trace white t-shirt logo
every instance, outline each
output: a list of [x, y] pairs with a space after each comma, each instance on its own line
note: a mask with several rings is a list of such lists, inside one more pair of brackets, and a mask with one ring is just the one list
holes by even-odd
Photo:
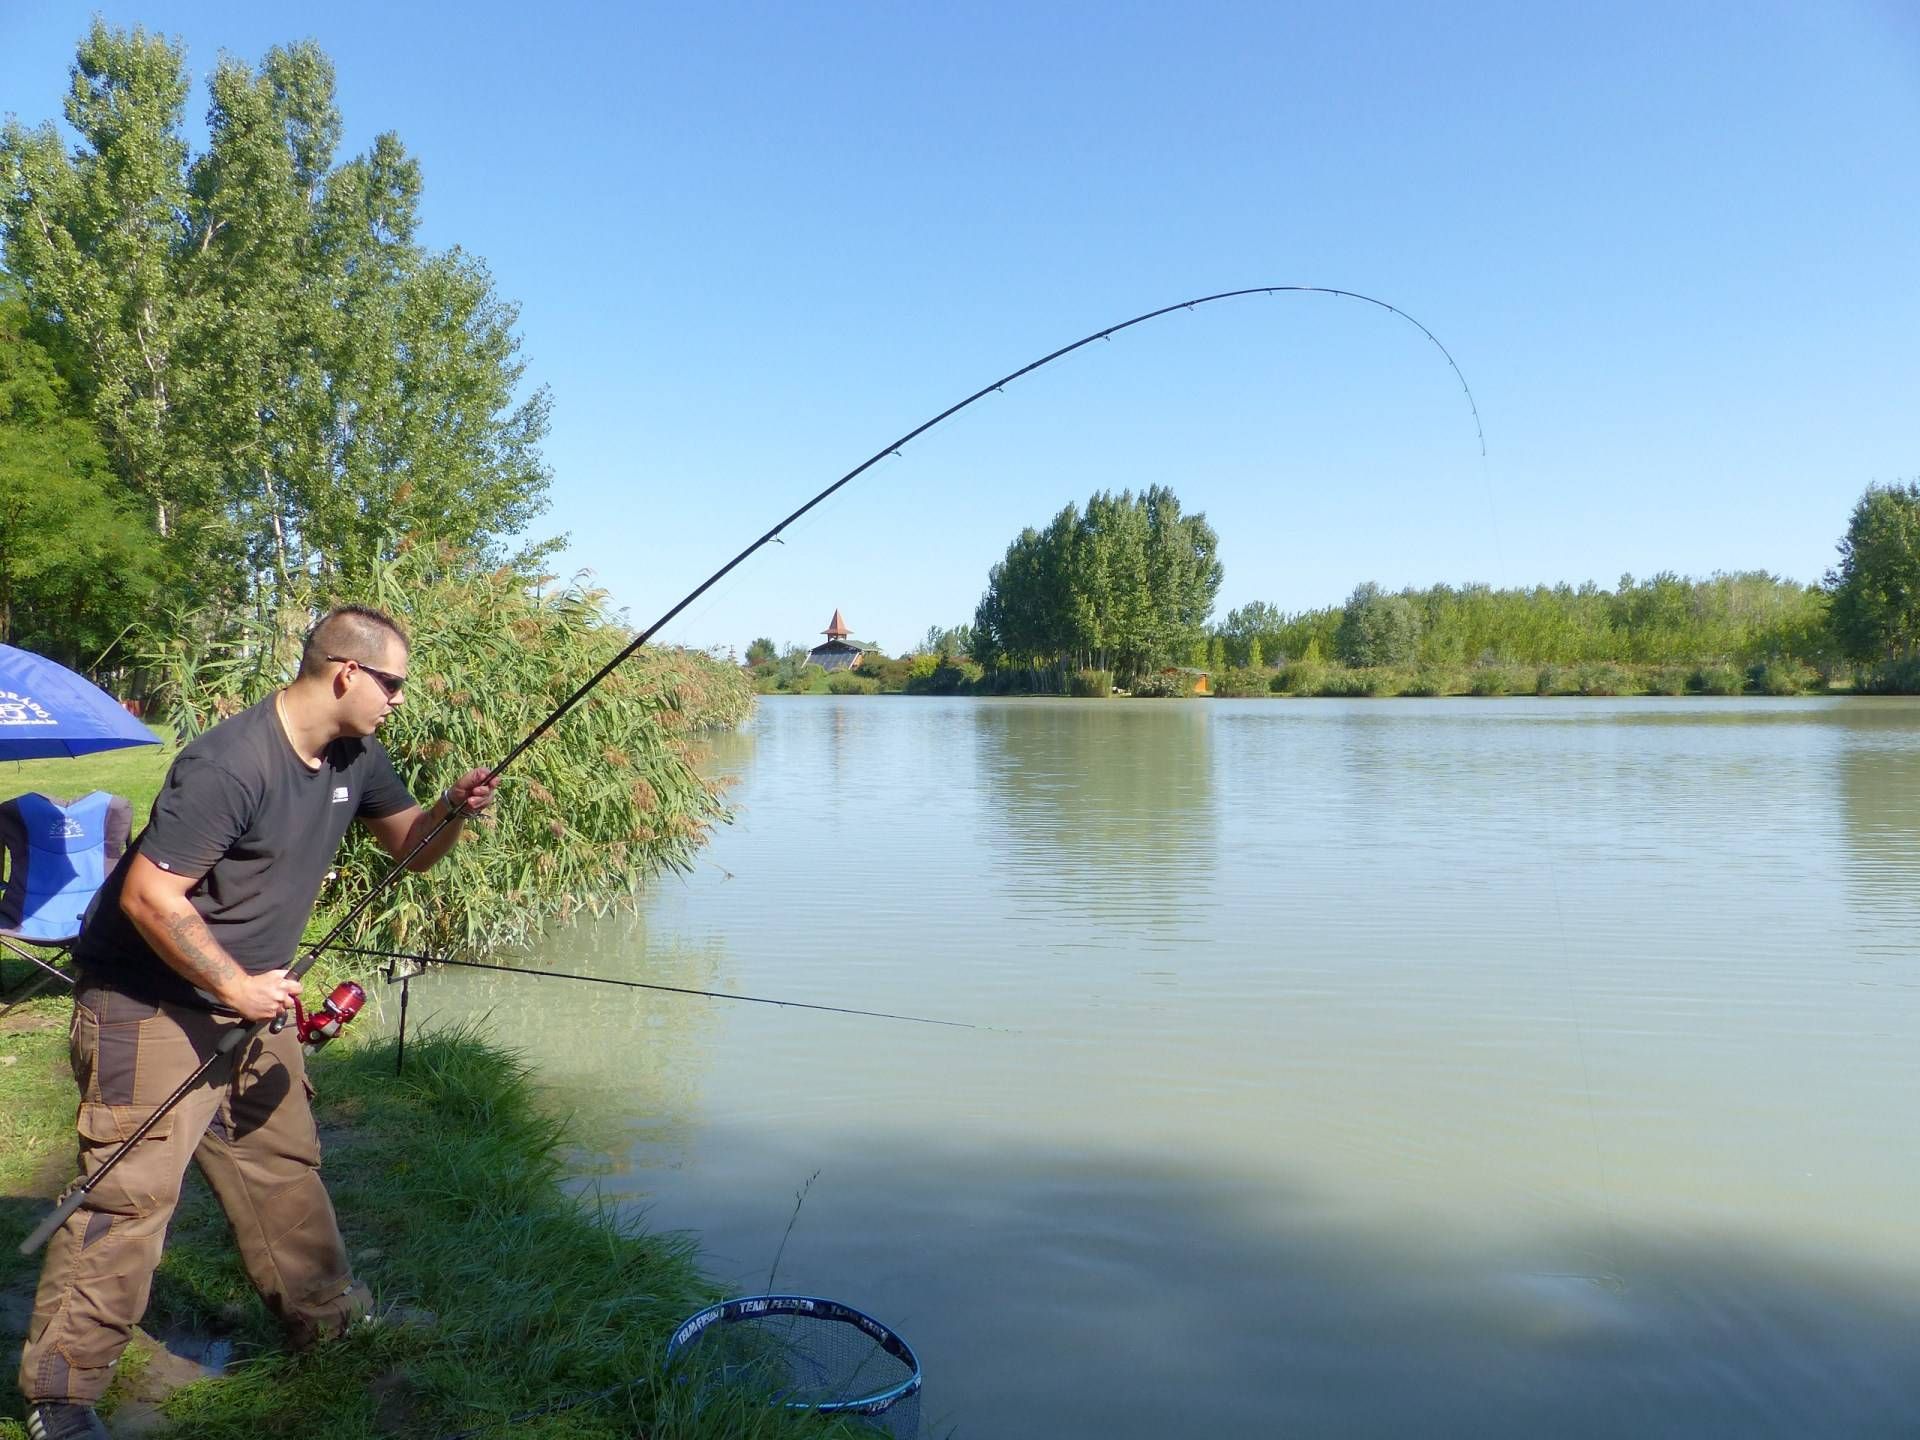
[[336, 786], [332, 793], [332, 804], [348, 803], [350, 797], [349, 786]]

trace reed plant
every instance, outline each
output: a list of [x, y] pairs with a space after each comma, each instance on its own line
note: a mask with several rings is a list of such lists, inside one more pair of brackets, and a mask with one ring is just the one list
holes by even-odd
[[[518, 761], [505, 779], [497, 803], [466, 831], [429, 880], [401, 882], [380, 894], [354, 935], [361, 943], [405, 949], [480, 948], [527, 941], [548, 919], [632, 907], [639, 881], [664, 869], [686, 870], [711, 825], [727, 819], [720, 786], [698, 771], [700, 732], [737, 725], [752, 709], [752, 685], [742, 670], [701, 653], [647, 647], [632, 655]], [[578, 585], [538, 586], [511, 569], [487, 567], [463, 552], [423, 546], [377, 568], [353, 596], [393, 613], [412, 635], [409, 696], [380, 732], [403, 782], [426, 804], [470, 766], [494, 764], [632, 638], [609, 612], [604, 593]], [[199, 615], [143, 631], [146, 662], [162, 676], [165, 709], [184, 737], [255, 702], [294, 673], [300, 637], [316, 612], [346, 596], [314, 592], [303, 606], [218, 631]], [[364, 895], [392, 863], [362, 827], [354, 827], [320, 903], [316, 928]]]
[[1074, 672], [1069, 679], [1069, 695], [1081, 698], [1109, 698], [1113, 692], [1113, 671], [1104, 669], [1084, 668]]

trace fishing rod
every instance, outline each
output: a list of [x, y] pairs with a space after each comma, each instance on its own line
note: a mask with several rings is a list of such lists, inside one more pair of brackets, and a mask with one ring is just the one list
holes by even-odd
[[[1440, 339], [1420, 321], [1389, 302], [1341, 288], [1303, 285], [1271, 285], [1220, 292], [1165, 305], [1104, 328], [1054, 350], [989, 383], [890, 442], [816, 494], [733, 557], [591, 675], [487, 772], [489, 785], [634, 653], [759, 549], [778, 540], [782, 532], [886, 457], [897, 456], [906, 444], [992, 393], [1089, 345], [1168, 314], [1255, 295], [1316, 294], [1362, 302], [1382, 309], [1414, 326], [1438, 349], [1459, 381], [1472, 413], [1483, 458], [1486, 452], [1484, 431], [1475, 399], [1462, 371]], [[261, 1034], [270, 1023], [276, 1033], [285, 1023], [284, 1013], [272, 1022], [251, 1022], [228, 1030], [204, 1063], [151, 1113], [101, 1164], [95, 1172], [68, 1192], [46, 1219], [20, 1245], [22, 1255], [36, 1252], [104, 1177], [222, 1061]], [[287, 969], [291, 978], [300, 979], [323, 951], [385, 891], [461, 812], [450, 810], [310, 947]]]
[[558, 980], [598, 984], [693, 996], [892, 1020], [954, 1028], [979, 1029], [971, 1023], [726, 992], [503, 965], [365, 947], [338, 945], [332, 947], [336, 952], [411, 962], [424, 968], [397, 978], [389, 966], [389, 983], [401, 983], [423, 973], [425, 966], [441, 965]]

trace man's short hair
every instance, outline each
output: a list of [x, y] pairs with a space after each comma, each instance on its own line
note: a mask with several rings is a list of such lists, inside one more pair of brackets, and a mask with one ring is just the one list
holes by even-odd
[[359, 605], [344, 605], [330, 611], [318, 621], [308, 633], [303, 646], [300, 673], [303, 677], [324, 673], [330, 656], [366, 661], [375, 658], [390, 640], [397, 640], [404, 649], [410, 650], [410, 640], [404, 629], [393, 617], [378, 609]]

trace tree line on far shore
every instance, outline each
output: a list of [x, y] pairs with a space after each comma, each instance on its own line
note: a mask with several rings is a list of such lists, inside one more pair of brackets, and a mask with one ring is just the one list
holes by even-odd
[[1209, 693], [1323, 695], [1801, 693], [1844, 686], [1874, 693], [1920, 693], [1920, 484], [1870, 485], [1849, 518], [1834, 569], [1812, 586], [1761, 571], [1621, 578], [1611, 590], [1590, 582], [1500, 589], [1480, 584], [1389, 590], [1363, 582], [1340, 604], [1293, 612], [1256, 601], [1206, 623], [1222, 576], [1215, 536], [1202, 515], [1185, 515], [1171, 490], [1094, 494], [1083, 510], [1069, 504], [1043, 531], [1025, 529], [996, 566], [971, 626], [930, 630], [927, 641], [903, 658], [867, 652], [858, 670], [830, 675], [808, 667], [799, 646], [777, 656], [769, 640], [756, 641], [748, 661], [761, 690], [953, 693], [1190, 694], [1204, 675]]

